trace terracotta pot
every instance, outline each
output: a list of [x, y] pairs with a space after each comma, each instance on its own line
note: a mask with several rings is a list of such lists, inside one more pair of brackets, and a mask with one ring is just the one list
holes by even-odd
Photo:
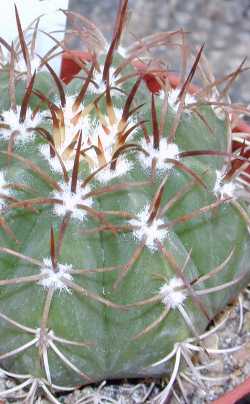
[[217, 400], [213, 401], [214, 404], [237, 404], [238, 400], [242, 400], [242, 404], [243, 404], [243, 401], [245, 404], [250, 403], [250, 397], [246, 398], [246, 401], [244, 402], [243, 400], [246, 395], [247, 397], [249, 393], [250, 395], [250, 377], [245, 380], [246, 381], [235, 388], [231, 391], [230, 391]]

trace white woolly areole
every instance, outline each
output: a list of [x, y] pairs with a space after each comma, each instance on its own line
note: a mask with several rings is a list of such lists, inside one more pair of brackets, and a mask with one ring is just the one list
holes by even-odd
[[[98, 147], [98, 139], [100, 139], [104, 153], [105, 158], [108, 162], [111, 159], [113, 152], [114, 147], [116, 144], [119, 132], [119, 124], [122, 118], [123, 110], [118, 108], [114, 108], [115, 118], [116, 116], [116, 122], [112, 125], [108, 124], [107, 129], [110, 132], [107, 134], [100, 123], [96, 124], [93, 132], [91, 135], [91, 143]], [[136, 124], [136, 120], [132, 117], [127, 121], [127, 125], [125, 131], [126, 133], [130, 129]], [[130, 141], [136, 132], [136, 129], [130, 133], [129, 137]], [[108, 116], [104, 116], [106, 123], [109, 123]]]
[[[95, 94], [99, 94], [105, 92], [107, 88], [107, 83], [102, 80], [104, 66], [102, 64], [100, 67], [100, 72], [96, 70], [94, 71], [93, 80], [98, 86], [98, 87], [92, 83], [91, 82], [88, 88], [91, 93]], [[115, 87], [120, 88], [120, 84], [116, 85], [116, 81], [120, 79], [121, 77], [120, 75], [114, 76], [114, 75], [116, 68], [115, 68], [111, 66], [109, 69], [109, 81], [110, 87]]]
[[72, 142], [75, 136], [79, 130], [82, 130], [83, 138], [84, 143], [84, 138], [88, 137], [92, 128], [91, 122], [88, 116], [82, 117], [80, 116], [76, 123], [73, 123], [72, 120], [76, 115], [84, 109], [84, 105], [80, 104], [79, 108], [73, 112], [73, 106], [76, 99], [77, 95], [66, 96], [66, 105], [62, 108], [63, 112], [65, 129], [65, 139], [63, 143], [60, 148], [59, 152], [63, 153], [63, 152]]
[[[114, 113], [116, 118], [116, 122], [112, 125], [108, 123], [107, 129], [109, 133], [105, 132], [101, 124], [97, 123], [91, 135], [89, 140], [90, 144], [99, 147], [99, 141], [101, 142], [103, 154], [106, 162], [110, 162], [113, 156], [117, 142], [119, 131], [118, 127], [120, 122], [122, 118], [123, 110], [118, 108], [114, 108]], [[117, 160], [115, 170], [110, 170], [110, 165], [108, 165], [97, 174], [95, 178], [99, 181], [105, 183], [116, 177], [123, 176], [133, 168], [133, 164], [126, 159], [123, 155], [120, 155]], [[97, 170], [99, 166], [97, 158], [96, 153], [93, 148], [86, 152], [86, 154], [94, 163], [92, 168], [92, 172]], [[133, 127], [136, 123], [136, 119], [131, 117], [127, 122], [127, 125], [125, 130], [126, 132]], [[136, 134], [136, 129], [130, 133], [129, 137], [130, 139]], [[107, 123], [109, 122], [108, 118], [106, 115], [104, 118]], [[90, 146], [86, 143], [86, 147]]]
[[70, 281], [73, 279], [70, 273], [68, 272], [72, 269], [72, 265], [66, 264], [57, 264], [57, 269], [56, 271], [54, 270], [52, 265], [51, 258], [44, 258], [43, 261], [43, 265], [40, 270], [42, 275], [45, 277], [37, 283], [47, 289], [49, 288], [53, 288], [55, 290], [70, 292], [69, 288], [65, 285], [62, 279], [62, 277]]
[[173, 167], [173, 163], [169, 162], [165, 162], [165, 159], [179, 160], [178, 154], [180, 153], [178, 145], [174, 143], [167, 143], [167, 138], [161, 138], [160, 140], [159, 149], [155, 149], [153, 145], [153, 140], [152, 135], [150, 141], [151, 142], [147, 143], [146, 139], [142, 139], [140, 145], [146, 150], [149, 155], [149, 157], [143, 153], [139, 153], [139, 159], [143, 167], [147, 169], [150, 169], [152, 165], [152, 161], [155, 157], [157, 159], [157, 163], [156, 168], [161, 171], [162, 170], [170, 169]]
[[[168, 104], [176, 113], [177, 111], [180, 103], [178, 99], [179, 93], [180, 93], [180, 89], [172, 89], [168, 94]], [[196, 98], [190, 94], [188, 93], [186, 93], [184, 102], [185, 106], [189, 106], [188, 105], [196, 102]], [[165, 93], [166, 92], [162, 91], [160, 93], [160, 98], [163, 99], [165, 98]], [[190, 112], [192, 111], [187, 111]]]
[[[8, 189], [4, 187], [8, 184], [7, 183], [5, 179], [5, 176], [3, 172], [0, 172], [0, 194], [9, 195], [10, 193], [9, 189]], [[4, 198], [3, 200], [1, 197], [1, 195], [0, 198], [0, 210], [5, 204]]]
[[178, 278], [174, 277], [167, 283], [166, 283], [161, 287], [159, 292], [162, 300], [162, 303], [166, 306], [171, 308], [174, 309], [183, 304], [183, 303], [187, 297], [186, 293], [182, 290], [178, 290], [179, 288], [183, 288], [185, 286], [181, 278]]
[[[104, 119], [107, 124], [106, 131], [100, 123], [96, 121], [91, 121], [88, 117], [80, 118], [76, 125], [73, 125], [72, 120], [81, 109], [73, 113], [73, 105], [75, 96], [71, 96], [67, 98], [66, 106], [63, 109], [64, 113], [65, 129], [65, 140], [60, 146], [56, 148], [58, 154], [61, 158], [67, 171], [71, 171], [74, 165], [75, 153], [72, 153], [71, 157], [66, 159], [64, 155], [65, 150], [69, 147], [78, 131], [81, 130], [83, 135], [81, 149], [85, 151], [85, 155], [88, 160], [92, 172], [96, 171], [100, 166], [95, 150], [91, 146], [99, 147], [99, 142], [100, 142], [104, 159], [107, 163], [112, 160], [113, 154], [116, 149], [119, 130], [118, 128], [123, 114], [123, 110], [118, 108], [114, 108], [114, 112], [116, 120], [112, 126], [109, 122], [108, 116], [104, 116]], [[117, 160], [116, 169], [111, 171], [109, 164], [94, 177], [101, 182], [105, 183], [116, 177], [124, 175], [133, 168], [133, 164], [127, 160], [124, 156], [119, 156]], [[52, 170], [56, 172], [62, 172], [62, 168], [58, 156], [52, 157], [50, 155], [50, 148], [49, 144], [45, 144], [40, 147], [40, 152], [48, 162]], [[129, 117], [125, 131], [131, 129], [136, 123], [136, 119], [133, 117]], [[137, 131], [134, 129], [129, 136], [131, 139]]]
[[[59, 159], [57, 156], [53, 157], [51, 157], [50, 152], [50, 145], [48, 144], [44, 144], [39, 147], [40, 153], [41, 153], [45, 160], [47, 160], [52, 171], [59, 173], [62, 173], [62, 167], [60, 163]], [[72, 159], [66, 159], [68, 160], [63, 160], [63, 163], [67, 171], [68, 172], [72, 170], [74, 165], [74, 160]], [[57, 151], [60, 157], [63, 152], [63, 148], [59, 148]]]
[[0, 128], [0, 135], [3, 139], [8, 141], [12, 132], [17, 131], [18, 133], [15, 142], [18, 143], [25, 143], [33, 140], [34, 136], [34, 132], [27, 130], [29, 129], [37, 127], [41, 122], [44, 116], [40, 113], [38, 113], [32, 118], [33, 111], [28, 107], [25, 120], [22, 124], [19, 121], [21, 106], [17, 106], [17, 111], [16, 112], [11, 109], [1, 113], [3, 119], [2, 123], [6, 124], [11, 127], [8, 129]]
[[91, 198], [82, 199], [84, 195], [91, 191], [89, 186], [86, 186], [82, 189], [78, 180], [76, 189], [76, 193], [71, 193], [71, 182], [67, 183], [61, 183], [59, 184], [63, 191], [54, 191], [51, 197], [62, 200], [62, 204], [56, 204], [53, 210], [56, 215], [60, 216], [64, 216], [67, 212], [71, 212], [71, 217], [83, 222], [87, 214], [86, 211], [77, 207], [79, 204], [91, 207], [93, 203], [93, 199]]
[[165, 229], [158, 229], [159, 226], [164, 224], [164, 221], [161, 219], [154, 219], [152, 224], [148, 225], [147, 223], [149, 216], [149, 210], [151, 206], [147, 205], [137, 214], [137, 218], [129, 220], [129, 224], [133, 226], [139, 226], [138, 229], [133, 229], [133, 236], [140, 241], [146, 236], [146, 240], [145, 245], [152, 251], [156, 251], [157, 247], [155, 244], [155, 240], [158, 239], [161, 243], [168, 235], [168, 231]]
[[[84, 109], [84, 105], [82, 103], [77, 110], [73, 112], [73, 106], [77, 95], [66, 96], [66, 102], [65, 107], [62, 108], [64, 117], [65, 133], [65, 138], [62, 144], [56, 147], [56, 151], [61, 158], [67, 171], [72, 171], [74, 164], [75, 153], [72, 154], [72, 157], [67, 159], [63, 158], [63, 155], [65, 151], [70, 145], [79, 131], [82, 130], [83, 137], [82, 144], [86, 143], [85, 147], [87, 147], [87, 139], [91, 132], [92, 126], [91, 122], [88, 116], [82, 117], [79, 118], [76, 124], [73, 123], [72, 120], [80, 111]], [[51, 168], [55, 172], [62, 172], [62, 167], [59, 160], [57, 156], [51, 158], [50, 152], [50, 148], [49, 144], [45, 144], [40, 147], [40, 151], [43, 156], [48, 162]]]
[[224, 176], [222, 172], [218, 170], [216, 170], [216, 179], [215, 184], [213, 190], [216, 196], [220, 197], [222, 199], [226, 197], [235, 197], [236, 185], [233, 181], [228, 182], [224, 182], [223, 179]]
[[[77, 110], [73, 110], [73, 107], [78, 94], [73, 94], [75, 95], [66, 96], [66, 102], [64, 107], [62, 108], [64, 116], [64, 123], [66, 128], [75, 132], [76, 128], [79, 130], [80, 129], [84, 130], [89, 132], [89, 121], [88, 117], [84, 117], [84, 118], [80, 117], [75, 126], [71, 121], [80, 111], [84, 109], [84, 105], [82, 102], [79, 106]], [[68, 135], [70, 134], [66, 133], [66, 137], [70, 137]], [[71, 140], [73, 139], [68, 139]]]
[[[115, 171], [110, 169], [110, 164], [105, 167], [96, 174], [95, 179], [102, 183], [106, 183], [110, 181], [115, 178], [124, 176], [125, 175], [130, 171], [133, 169], [133, 163], [122, 156], [120, 157], [119, 157], [116, 163], [116, 167]], [[97, 166], [92, 170], [94, 171], [98, 168]]]

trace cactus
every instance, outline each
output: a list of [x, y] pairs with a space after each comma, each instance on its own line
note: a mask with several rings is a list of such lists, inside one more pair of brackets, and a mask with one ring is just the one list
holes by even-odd
[[[119, 46], [126, 19], [127, 4], [126, 0], [120, 2], [111, 45], [107, 44], [101, 34], [81, 16], [88, 48], [93, 50], [90, 63], [72, 55], [82, 71], [66, 86], [50, 66], [48, 56], [41, 59], [40, 69], [32, 70], [30, 66], [30, 50], [16, 9], [20, 45], [27, 72], [19, 75], [15, 67], [16, 55], [14, 46], [1, 42], [10, 57], [1, 69], [0, 178], [0, 254], [1, 268], [0, 291], [0, 358], [3, 372], [20, 380], [20, 388], [30, 386], [26, 401], [31, 402], [39, 386], [53, 402], [53, 391], [68, 390], [79, 385], [110, 379], [171, 375], [165, 398], [173, 384], [182, 358], [190, 365], [191, 346], [204, 350], [201, 335], [212, 320], [239, 292], [249, 279], [249, 221], [244, 200], [247, 185], [239, 181], [242, 171], [248, 163], [246, 157], [231, 152], [231, 113], [239, 111], [221, 94], [216, 92], [216, 84], [206, 70], [202, 47], [192, 59], [192, 65], [188, 73], [184, 59], [180, 85], [175, 89], [171, 88], [166, 68], [157, 66], [154, 60], [146, 59], [143, 72], [135, 67], [135, 62], [152, 47], [173, 45], [173, 39], [182, 50], [185, 46], [183, 32], [163, 33], [135, 43], [126, 52]], [[189, 94], [190, 84], [198, 68], [203, 78], [204, 86], [194, 94]], [[149, 91], [143, 78], [146, 74], [154, 77], [161, 90], [155, 94]], [[243, 67], [225, 78], [225, 84], [232, 83]], [[1, 394], [12, 394], [11, 390]]]

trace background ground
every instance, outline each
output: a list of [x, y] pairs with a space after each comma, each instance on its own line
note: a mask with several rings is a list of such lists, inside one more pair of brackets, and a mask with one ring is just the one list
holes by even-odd
[[[206, 46], [205, 51], [210, 61], [217, 76], [222, 76], [238, 66], [245, 56], [250, 56], [250, 49], [249, 45], [250, 35], [250, 0], [131, 0], [129, 2], [131, 10], [129, 25], [130, 32], [137, 37], [142, 37], [156, 31], [164, 31], [173, 30], [180, 28], [190, 32], [190, 42], [198, 46], [205, 42]], [[105, 34], [108, 39], [112, 30], [111, 22], [114, 21], [116, 11], [119, 0], [69, 0], [69, 8], [87, 16], [95, 22]], [[246, 72], [242, 76], [237, 87], [232, 94], [233, 100], [239, 100], [250, 103], [250, 73]]]

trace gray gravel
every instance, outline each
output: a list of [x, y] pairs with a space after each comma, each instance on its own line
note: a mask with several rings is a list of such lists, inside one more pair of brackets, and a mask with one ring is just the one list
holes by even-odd
[[[178, 28], [182, 28], [190, 33], [190, 43], [198, 46], [205, 42], [206, 46], [205, 51], [210, 61], [217, 76], [223, 76], [228, 72], [236, 68], [241, 62], [245, 56], [250, 56], [250, 49], [249, 45], [250, 35], [250, 0], [130, 0], [129, 4], [131, 9], [128, 29], [132, 33], [131, 38], [135, 37], [142, 37], [151, 33], [158, 31], [174, 30]], [[88, 17], [94, 21], [104, 33], [107, 38], [110, 38], [113, 22], [119, 0], [70, 0], [70, 9], [78, 12]], [[246, 72], [240, 78], [236, 88], [231, 95], [234, 100], [240, 100], [250, 104], [250, 73]]]

